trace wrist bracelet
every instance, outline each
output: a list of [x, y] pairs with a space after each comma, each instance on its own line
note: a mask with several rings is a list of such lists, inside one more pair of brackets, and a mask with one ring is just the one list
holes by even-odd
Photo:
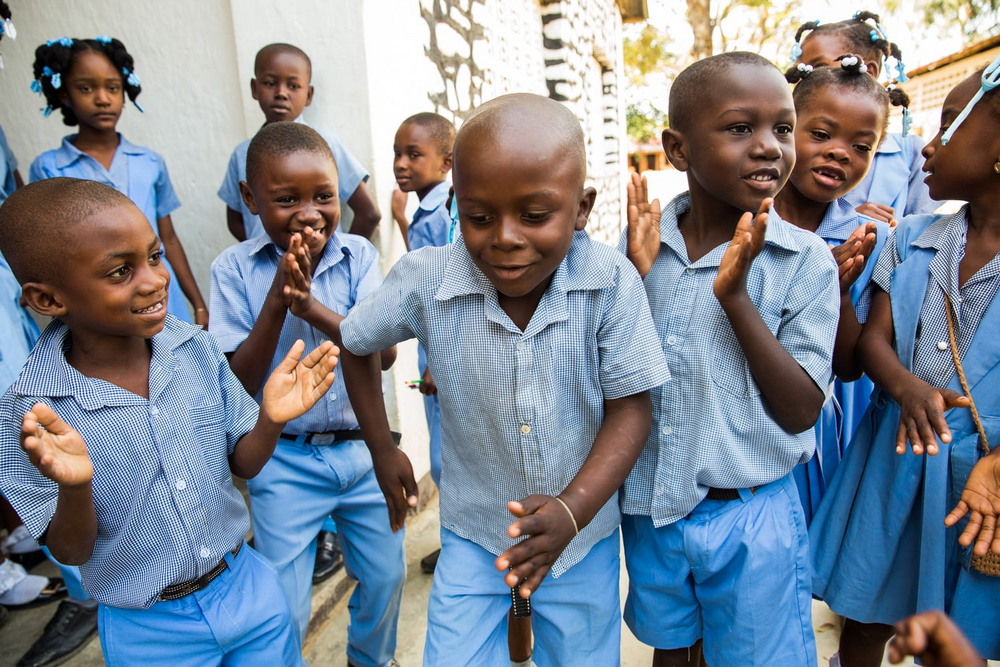
[[574, 515], [572, 511], [569, 507], [560, 497], [554, 495], [553, 499], [555, 500], [564, 507], [570, 518], [574, 527], [575, 535], [579, 535], [579, 530], [577, 522]]

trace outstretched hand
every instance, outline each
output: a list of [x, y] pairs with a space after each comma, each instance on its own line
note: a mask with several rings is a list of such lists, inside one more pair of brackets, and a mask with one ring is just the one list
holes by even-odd
[[520, 594], [526, 598], [536, 591], [555, 562], [576, 534], [575, 522], [565, 507], [551, 496], [535, 494], [518, 501], [509, 502], [506, 507], [517, 519], [508, 528], [508, 535], [513, 538], [528, 536], [501, 554], [494, 563], [499, 571], [509, 571], [505, 576], [505, 583], [512, 588], [521, 583]]
[[974, 553], [978, 555], [985, 555], [990, 551], [1000, 555], [1000, 530], [997, 530], [997, 522], [1000, 515], [1000, 454], [990, 454], [979, 459], [974, 466], [962, 491], [959, 501], [945, 519], [945, 525], [953, 526], [963, 517], [968, 515], [968, 522], [958, 540], [961, 545], [968, 546], [975, 542]]
[[271, 374], [263, 388], [262, 407], [269, 418], [276, 423], [285, 423], [305, 413], [327, 392], [334, 380], [333, 370], [338, 361], [339, 349], [330, 341], [325, 342], [301, 359], [305, 346], [301, 339], [295, 342], [288, 353]]
[[648, 201], [648, 188], [646, 178], [632, 172], [630, 181], [627, 185], [627, 256], [643, 279], [648, 274], [658, 254], [660, 245], [660, 222], [661, 212], [659, 200]]
[[737, 296], [746, 291], [746, 282], [752, 262], [763, 248], [770, 209], [774, 199], [766, 198], [761, 203], [756, 215], [746, 212], [742, 215], [736, 227], [733, 238], [721, 259], [713, 289], [716, 298], [721, 301], [727, 298]]
[[849, 292], [850, 288], [860, 275], [875, 246], [877, 238], [877, 228], [875, 222], [871, 222], [858, 227], [843, 244], [833, 247], [832, 252], [838, 266], [840, 290], [842, 294]]
[[31, 411], [25, 413], [22, 420], [21, 435], [22, 445], [30, 460], [44, 476], [63, 486], [77, 486], [89, 483], [93, 477], [94, 469], [85, 443], [79, 433], [60, 418], [50, 406], [40, 402], [33, 405]]
[[925, 452], [930, 455], [936, 455], [938, 451], [937, 437], [946, 444], [951, 442], [952, 438], [944, 413], [952, 408], [968, 408], [970, 404], [969, 399], [963, 395], [950, 389], [934, 387], [913, 377], [912, 383], [899, 398], [900, 410], [900, 417], [896, 440], [896, 453], [901, 454], [905, 453], [908, 440], [914, 454], [919, 456]]

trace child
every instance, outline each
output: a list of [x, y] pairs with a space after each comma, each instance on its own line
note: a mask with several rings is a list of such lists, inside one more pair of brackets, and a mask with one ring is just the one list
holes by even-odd
[[255, 661], [267, 664], [301, 664], [276, 577], [267, 562], [242, 541], [250, 525], [244, 502], [231, 476], [253, 477], [267, 460], [285, 423], [309, 409], [333, 383], [334, 348], [327, 343], [300, 361], [303, 345], [297, 341], [266, 385], [264, 402], [259, 408], [236, 380], [211, 336], [166, 314], [169, 275], [161, 261], [161, 243], [139, 209], [122, 193], [93, 181], [58, 178], [35, 183], [15, 192], [0, 209], [0, 249], [9, 259], [31, 308], [54, 319], [35, 346], [19, 378], [0, 401], [0, 488], [36, 539], [43, 539], [59, 561], [80, 565], [86, 589], [99, 603], [101, 645], [108, 665], [139, 664], [202, 665]]
[[187, 323], [192, 320], [183, 299], [185, 295], [194, 310], [194, 323], [207, 327], [208, 312], [169, 214], [181, 205], [174, 192], [163, 158], [147, 148], [133, 145], [115, 130], [124, 106], [125, 94], [142, 111], [135, 101], [141, 90], [133, 59], [119, 40], [105, 36], [92, 39], [73, 39], [65, 37], [47, 42], [36, 49], [33, 88], [44, 95], [47, 103], [45, 116], [59, 108], [66, 126], [79, 125], [79, 133], [65, 137], [60, 148], [44, 152], [34, 160], [29, 171], [30, 182], [60, 176], [96, 180], [119, 190], [131, 198], [142, 211], [163, 243], [165, 251], [164, 263], [171, 275], [169, 312]]
[[[368, 353], [413, 336], [425, 347], [434, 370], [442, 414], [441, 553], [430, 596], [424, 665], [506, 664], [509, 655], [506, 638], [513, 585], [532, 602], [536, 664], [617, 664], [620, 658], [618, 586], [619, 516], [616, 494], [649, 430], [648, 390], [669, 379], [634, 269], [613, 251], [582, 233], [597, 192], [585, 186], [584, 140], [578, 120], [564, 105], [536, 95], [514, 94], [488, 101], [465, 121], [455, 140], [453, 179], [463, 235], [451, 245], [408, 252], [391, 270], [384, 285], [351, 313], [342, 325], [343, 342], [354, 353]], [[401, 525], [417, 495], [407, 456], [392, 446], [384, 425], [367, 439], [395, 527]]]
[[[908, 134], [908, 110], [905, 110], [903, 134], [887, 134], [877, 152], [871, 169], [859, 185], [845, 197], [859, 212], [875, 219], [893, 223], [905, 215], [931, 212], [939, 205], [932, 201], [922, 180], [921, 139]], [[900, 94], [897, 83], [907, 80], [900, 50], [896, 44], [889, 41], [877, 15], [866, 11], [857, 11], [852, 19], [825, 24], [815, 21], [803, 24], [797, 31], [791, 55], [794, 71], [799, 63], [815, 67], [833, 65], [839, 56], [853, 53], [862, 55], [869, 74], [877, 79], [884, 70], [892, 82], [888, 87]]]
[[775, 196], [774, 209], [784, 220], [818, 235], [831, 246], [840, 270], [841, 309], [833, 361], [836, 377], [832, 398], [824, 404], [822, 415], [815, 428], [817, 451], [807, 464], [795, 467], [795, 478], [809, 523], [849, 441], [840, 437], [844, 428], [838, 406], [862, 394], [865, 405], [873, 387], [866, 377], [858, 381], [859, 385], [844, 384], [862, 375], [855, 362], [854, 350], [867, 307], [869, 292], [867, 288], [873, 264], [867, 259], [880, 250], [888, 234], [889, 224], [860, 215], [845, 198], [866, 174], [877, 149], [885, 135], [890, 95], [867, 73], [859, 56], [844, 56], [836, 67], [795, 69], [797, 82], [793, 94], [797, 117], [795, 133], [796, 163], [787, 185]]
[[627, 248], [644, 280], [658, 334], [676, 380], [653, 391], [653, 431], [624, 487], [622, 532], [630, 581], [624, 619], [640, 640], [655, 647], [654, 664], [699, 664], [702, 644], [709, 665], [814, 665], [816, 659], [810, 609], [807, 533], [790, 471], [812, 455], [815, 442], [811, 429], [819, 415], [831, 374], [831, 361], [839, 303], [835, 262], [823, 240], [768, 213], [771, 200], [788, 178], [793, 166], [795, 111], [788, 86], [774, 66], [754, 53], [732, 52], [697, 61], [678, 76], [669, 91], [669, 128], [662, 133], [666, 156], [677, 169], [687, 172], [690, 191], [676, 197], [659, 217], [659, 204], [645, 205], [646, 190], [631, 183]]
[[[332, 311], [343, 315], [381, 283], [377, 250], [363, 237], [338, 233], [339, 211], [337, 168], [328, 144], [321, 135], [303, 124], [284, 122], [265, 125], [250, 143], [247, 156], [247, 180], [240, 184], [246, 206], [259, 217], [266, 233], [224, 250], [212, 265], [212, 301], [216, 314], [211, 329], [247, 391], [258, 396], [263, 378], [282, 359], [277, 352], [299, 337], [315, 347], [334, 335], [327, 323]], [[304, 640], [309, 619], [316, 532], [331, 513], [336, 521], [348, 573], [359, 582], [350, 600], [348, 659], [355, 667], [382, 667], [393, 661], [398, 613], [405, 576], [403, 533], [393, 533], [386, 519], [386, 509], [359, 426], [376, 402], [382, 406], [380, 375], [374, 371], [374, 396], [358, 392], [349, 367], [345, 381], [338, 378], [326, 400], [284, 429], [272, 459], [249, 485], [256, 547], [274, 564], [294, 615], [296, 634]]]
[[[976, 104], [980, 81], [978, 73], [959, 84], [944, 100], [940, 133], [923, 149], [928, 189], [935, 200], [955, 199], [969, 202], [958, 214], [907, 217], [895, 230], [877, 262], [872, 278], [875, 286], [870, 312], [856, 350], [862, 367], [878, 388], [812, 526], [814, 592], [846, 619], [839, 650], [844, 665], [878, 665], [896, 620], [927, 609], [946, 610], [985, 658], [1000, 659], [1000, 579], [982, 574], [969, 565], [969, 546], [982, 523], [976, 553], [988, 550], [997, 511], [984, 502], [1000, 508], [993, 471], [1000, 475], [996, 445], [1000, 434], [994, 415], [1000, 414], [999, 369], [1000, 279], [1000, 138], [1000, 92], [986, 92]], [[986, 435], [983, 444], [970, 409], [962, 391], [951, 349], [956, 347]], [[955, 313], [957, 346], [950, 341], [948, 309]], [[967, 512], [971, 517], [957, 545], [957, 522]], [[915, 454], [941, 454], [934, 456], [902, 456], [908, 439]], [[964, 107], [972, 110], [960, 125], [954, 122]], [[979, 449], [995, 447], [988, 456]]]
[[[258, 102], [265, 117], [265, 125], [281, 121], [293, 121], [307, 124], [301, 118], [302, 110], [311, 104], [314, 90], [311, 84], [312, 64], [308, 56], [299, 48], [289, 44], [275, 43], [264, 47], [255, 55], [254, 76], [250, 83], [251, 96]], [[331, 148], [339, 171], [339, 197], [355, 212], [350, 232], [369, 239], [381, 219], [381, 215], [366, 185], [368, 174], [360, 163], [350, 154], [333, 133], [318, 130]], [[217, 194], [227, 205], [227, 226], [237, 240], [241, 241], [264, 234], [259, 218], [249, 210], [243, 201], [239, 183], [245, 179], [247, 150], [251, 139], [247, 139], [235, 148], [230, 158], [224, 180]]]

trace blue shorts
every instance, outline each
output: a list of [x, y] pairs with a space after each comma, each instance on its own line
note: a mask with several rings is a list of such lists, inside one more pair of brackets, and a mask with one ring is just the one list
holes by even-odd
[[[442, 527], [441, 534], [442, 547], [430, 594], [426, 641], [423, 664], [427, 667], [462, 665], [509, 665], [507, 613], [511, 607], [510, 589], [494, 565], [496, 555]], [[583, 560], [556, 579], [548, 575], [531, 597], [532, 609], [531, 621], [534, 638], [533, 662], [540, 667], [555, 665], [616, 665], [620, 663], [619, 530], [597, 543]]]
[[622, 528], [629, 582], [624, 619], [638, 639], [661, 650], [684, 648], [703, 638], [705, 659], [711, 665], [816, 665], [816, 651], [811, 619], [811, 601], [807, 531], [794, 480], [791, 475], [757, 489], [754, 494], [742, 489], [740, 500], [703, 500], [686, 518], [656, 529], [648, 516], [625, 515]]
[[264, 558], [244, 544], [237, 556], [225, 555], [229, 567], [205, 588], [176, 600], [158, 602], [148, 609], [126, 609], [99, 605], [99, 632], [106, 665], [161, 665], [198, 667], [215, 664], [303, 665], [288, 606], [274, 570]]

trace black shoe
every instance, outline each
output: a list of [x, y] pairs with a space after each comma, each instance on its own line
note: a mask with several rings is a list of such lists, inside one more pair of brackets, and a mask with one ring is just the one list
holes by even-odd
[[433, 574], [435, 570], [440, 554], [440, 549], [438, 549], [425, 556], [420, 562], [420, 566], [423, 573], [428, 574]]
[[336, 534], [329, 531], [321, 530], [317, 537], [317, 550], [312, 580], [314, 584], [318, 584], [328, 579], [343, 566], [343, 560]]
[[89, 609], [69, 600], [64, 600], [45, 627], [42, 635], [19, 661], [16, 667], [40, 667], [60, 664], [84, 648], [92, 636], [96, 633], [98, 625], [98, 611], [96, 605]]
[[23, 553], [16, 553], [8, 554], [9, 559], [23, 566], [26, 570], [30, 570], [40, 563], [47, 560], [45, 553], [40, 549]]

